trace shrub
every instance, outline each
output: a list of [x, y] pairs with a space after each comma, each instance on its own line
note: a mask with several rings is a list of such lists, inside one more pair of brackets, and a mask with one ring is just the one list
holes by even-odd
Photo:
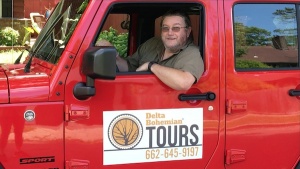
[[13, 29], [14, 28], [8, 27], [3, 28], [5, 29], [0, 30], [0, 45], [11, 46], [17, 45], [17, 42], [20, 35], [18, 31]]
[[236, 62], [236, 68], [246, 68], [244, 69], [249, 68], [272, 68], [272, 67], [265, 64], [261, 62], [252, 60], [247, 60], [237, 59]]
[[106, 40], [110, 42], [116, 49], [121, 57], [125, 58], [127, 57], [127, 53], [128, 37], [128, 33], [118, 33], [117, 30], [111, 27], [110, 26], [109, 31], [105, 30], [101, 32], [97, 40]]

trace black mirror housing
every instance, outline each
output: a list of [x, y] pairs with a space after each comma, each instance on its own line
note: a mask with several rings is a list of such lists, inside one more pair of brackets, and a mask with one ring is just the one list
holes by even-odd
[[88, 76], [93, 79], [99, 78], [104, 79], [115, 79], [116, 75], [116, 58], [117, 52], [115, 48], [113, 47], [90, 47], [85, 53], [83, 58], [82, 67], [82, 72], [87, 76]]

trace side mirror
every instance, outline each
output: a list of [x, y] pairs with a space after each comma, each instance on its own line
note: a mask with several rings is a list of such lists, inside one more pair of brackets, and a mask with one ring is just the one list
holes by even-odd
[[83, 58], [82, 67], [82, 71], [87, 77], [86, 83], [81, 82], [77, 84], [76, 85], [73, 90], [73, 93], [76, 98], [80, 100], [88, 99], [90, 97], [95, 95], [94, 80], [98, 78], [103, 79], [115, 79], [116, 75], [116, 58], [117, 52], [115, 48], [113, 47], [90, 47], [85, 53]]
[[96, 47], [90, 47], [85, 53], [83, 58], [82, 67], [82, 72], [87, 76], [88, 76], [93, 79], [97, 78], [106, 79], [115, 79], [116, 75], [116, 58], [117, 52], [115, 48], [113, 47], [100, 47], [102, 48]]

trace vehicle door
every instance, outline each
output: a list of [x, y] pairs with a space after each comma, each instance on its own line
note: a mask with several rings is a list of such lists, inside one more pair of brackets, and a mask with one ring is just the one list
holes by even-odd
[[[65, 131], [65, 150], [67, 167], [82, 166], [87, 166], [91, 168], [171, 168], [175, 169], [190, 168], [206, 168], [218, 146], [220, 125], [219, 123], [220, 113], [219, 103], [220, 99], [219, 66], [217, 10], [217, 1], [204, 0], [200, 3], [196, 1], [188, 3], [184, 1], [173, 3], [161, 1], [148, 1], [141, 3], [107, 1], [102, 2], [91, 23], [85, 21], [85, 25], [90, 24], [89, 29], [81, 44], [81, 48], [77, 54], [71, 69], [71, 73], [66, 82], [66, 97], [65, 105], [67, 117]], [[125, 57], [129, 57], [140, 44], [152, 36], [160, 35], [159, 16], [170, 9], [180, 7], [190, 13], [194, 25], [193, 34], [195, 41], [199, 46], [201, 54], [205, 63], [205, 71], [199, 81], [187, 91], [177, 91], [166, 86], [153, 74], [149, 72], [117, 72], [115, 77], [95, 76], [88, 73], [99, 68], [115, 69], [115, 65], [101, 60], [87, 68], [83, 63], [94, 62], [85, 58], [98, 56], [112, 47], [97, 46], [98, 38], [113, 35], [112, 39], [106, 38], [113, 41], [119, 35], [127, 34]], [[218, 163], [213, 163], [212, 166], [223, 166], [223, 152]], [[115, 47], [121, 55], [125, 54], [116, 45]], [[81, 22], [73, 34], [79, 32]], [[78, 96], [79, 91], [84, 91], [85, 95]], [[86, 98], [89, 92], [95, 93]]]
[[295, 3], [282, 3], [282, 1], [266, 3], [234, 3], [234, 1], [224, 1], [225, 20], [226, 40], [226, 109], [226, 168], [231, 169], [238, 168], [262, 168], [293, 168], [299, 158], [300, 150], [300, 112], [299, 95], [300, 83], [299, 54], [298, 50], [299, 38], [298, 39], [299, 30], [297, 22], [299, 19], [297, 14], [299, 9]]

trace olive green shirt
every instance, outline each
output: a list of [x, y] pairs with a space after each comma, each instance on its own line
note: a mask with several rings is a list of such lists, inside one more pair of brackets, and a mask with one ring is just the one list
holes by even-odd
[[135, 53], [131, 56], [127, 58], [127, 60], [129, 71], [135, 71], [141, 65], [147, 62], [156, 61], [160, 65], [177, 69], [184, 71], [189, 72], [196, 78], [196, 81], [198, 81], [204, 70], [204, 66], [202, 58], [200, 54], [199, 48], [190, 41], [177, 53], [173, 55], [167, 59], [161, 60], [165, 48], [161, 38], [155, 37], [148, 40], [139, 47]]

